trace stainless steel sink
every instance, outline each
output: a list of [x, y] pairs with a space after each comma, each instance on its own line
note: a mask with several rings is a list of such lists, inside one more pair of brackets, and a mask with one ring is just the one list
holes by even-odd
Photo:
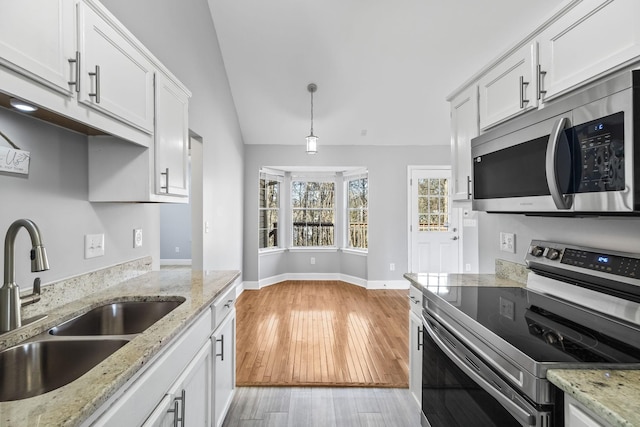
[[63, 386], [77, 379], [128, 342], [123, 339], [109, 339], [107, 340], [83, 340], [75, 341], [55, 340], [31, 342], [12, 347], [0, 352], [0, 401], [9, 401], [23, 399], [39, 395]]
[[184, 300], [178, 301], [152, 301], [140, 302], [136, 301], [113, 303], [97, 307], [50, 330], [50, 335], [67, 336], [127, 335], [140, 333], [180, 305]]

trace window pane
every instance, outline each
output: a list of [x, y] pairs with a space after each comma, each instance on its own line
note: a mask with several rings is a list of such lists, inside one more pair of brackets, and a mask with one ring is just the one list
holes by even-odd
[[354, 248], [364, 249], [368, 248], [368, 178], [360, 178], [348, 181], [347, 190], [347, 218], [348, 222], [347, 239], [349, 247]]
[[296, 181], [292, 183], [292, 217], [293, 221], [292, 228], [292, 246], [334, 246], [334, 223], [335, 219], [334, 204], [334, 182], [317, 182]]

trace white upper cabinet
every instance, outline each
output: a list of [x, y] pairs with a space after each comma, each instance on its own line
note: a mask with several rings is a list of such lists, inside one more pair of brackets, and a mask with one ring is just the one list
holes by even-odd
[[188, 144], [189, 140], [188, 119], [188, 108], [189, 94], [174, 81], [168, 78], [163, 73], [157, 72], [155, 83], [156, 106], [155, 153], [155, 194], [165, 194], [179, 196], [188, 196]]
[[452, 191], [452, 198], [455, 200], [466, 200], [471, 198], [471, 139], [479, 135], [478, 122], [478, 90], [475, 84], [460, 93], [450, 100], [451, 110], [451, 137], [453, 186]]
[[11, 1], [3, 0], [1, 10], [4, 17], [0, 30], [0, 64], [9, 68], [67, 96], [71, 96], [75, 87], [68, 82], [74, 82], [77, 78], [75, 62], [68, 62], [76, 59], [75, 0], [52, 0], [48, 1], [30, 0]]
[[490, 70], [478, 81], [479, 91], [479, 102], [480, 128], [484, 130], [507, 119], [511, 118], [526, 111], [537, 108], [537, 87], [535, 67], [536, 61], [536, 44], [532, 43], [524, 46], [513, 53]]
[[81, 103], [118, 119], [132, 126], [151, 134], [154, 126], [154, 90], [153, 86], [154, 66], [126, 35], [126, 30], [108, 20], [105, 10], [88, 1], [78, 3], [79, 35], [79, 48], [82, 60], [80, 68], [82, 84], [79, 99]]
[[583, 0], [539, 35], [540, 65], [544, 74], [541, 77], [541, 89], [544, 94], [543, 100], [546, 101], [575, 88], [582, 83], [601, 77], [606, 73], [636, 61], [640, 55], [640, 27], [637, 20], [640, 15], [640, 2], [636, 0]]

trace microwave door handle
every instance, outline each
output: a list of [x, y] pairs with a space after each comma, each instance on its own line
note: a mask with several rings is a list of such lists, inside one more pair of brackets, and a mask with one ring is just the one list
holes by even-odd
[[559, 185], [557, 174], [556, 164], [558, 149], [562, 132], [569, 127], [569, 119], [565, 117], [558, 120], [557, 120], [553, 127], [550, 135], [546, 153], [546, 161], [545, 163], [547, 182], [552, 198], [556, 207], [561, 210], [566, 210], [570, 209], [573, 203], [573, 195], [563, 195]]

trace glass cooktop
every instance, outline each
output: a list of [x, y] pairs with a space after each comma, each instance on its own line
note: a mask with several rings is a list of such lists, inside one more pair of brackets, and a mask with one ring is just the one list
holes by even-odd
[[[542, 294], [522, 288], [500, 287], [446, 287], [435, 289], [426, 289], [431, 293], [463, 313], [537, 362], [602, 363], [640, 363], [640, 328]], [[456, 311], [446, 308], [449, 313]], [[499, 340], [495, 345], [500, 346]]]

